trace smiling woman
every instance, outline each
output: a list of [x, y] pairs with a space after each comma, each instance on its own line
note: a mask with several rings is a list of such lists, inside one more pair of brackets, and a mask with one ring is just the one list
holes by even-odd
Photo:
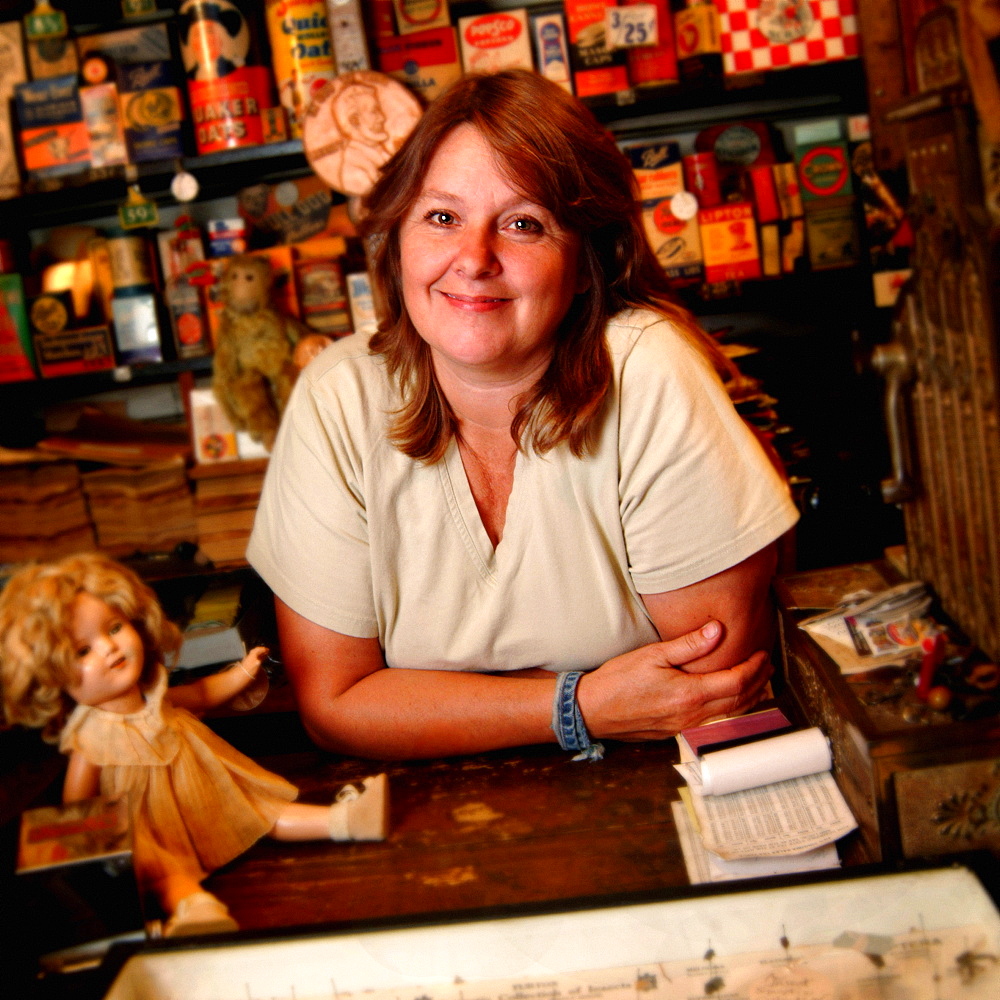
[[720, 376], [729, 370], [712, 342], [674, 301], [645, 237], [630, 165], [589, 111], [539, 74], [514, 70], [464, 78], [429, 107], [366, 199], [365, 229], [382, 316], [374, 337], [349, 337], [323, 352], [298, 379], [272, 457], [247, 557], [275, 592], [282, 651], [304, 723], [319, 744], [366, 757], [422, 757], [549, 741], [598, 757], [597, 738], [660, 739], [710, 717], [744, 711], [759, 702], [768, 685], [773, 543], [797, 518], [787, 488], [731, 405]]

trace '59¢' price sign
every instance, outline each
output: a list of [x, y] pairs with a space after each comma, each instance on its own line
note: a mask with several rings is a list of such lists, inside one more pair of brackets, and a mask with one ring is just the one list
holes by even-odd
[[627, 6], [606, 7], [605, 26], [606, 48], [609, 50], [658, 45], [658, 31], [657, 8], [655, 4], [632, 4]]

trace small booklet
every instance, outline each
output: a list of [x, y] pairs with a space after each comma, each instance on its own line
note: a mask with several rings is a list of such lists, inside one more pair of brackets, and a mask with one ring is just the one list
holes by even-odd
[[719, 720], [683, 730], [676, 737], [682, 761], [694, 760], [707, 753], [765, 738], [779, 731], [791, 728], [791, 723], [780, 708], [775, 707], [739, 716]]

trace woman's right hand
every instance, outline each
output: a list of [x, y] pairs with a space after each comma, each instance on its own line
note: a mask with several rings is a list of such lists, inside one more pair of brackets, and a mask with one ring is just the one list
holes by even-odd
[[768, 695], [767, 684], [773, 671], [768, 655], [761, 650], [733, 667], [705, 673], [688, 673], [679, 668], [710, 653], [720, 643], [723, 629], [718, 622], [712, 621], [701, 628], [667, 641], [653, 643], [611, 659], [581, 678], [577, 688], [577, 699], [589, 733], [593, 739], [608, 738], [626, 741], [663, 739], [674, 735], [681, 730], [717, 718], [745, 713]]

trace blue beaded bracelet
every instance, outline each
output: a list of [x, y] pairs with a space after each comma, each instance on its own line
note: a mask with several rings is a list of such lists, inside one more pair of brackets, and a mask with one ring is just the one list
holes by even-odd
[[568, 671], [558, 674], [553, 706], [552, 727], [560, 746], [565, 750], [580, 751], [571, 759], [595, 761], [602, 759], [605, 747], [599, 742], [591, 740], [576, 698], [576, 687], [584, 672], [579, 671]]

